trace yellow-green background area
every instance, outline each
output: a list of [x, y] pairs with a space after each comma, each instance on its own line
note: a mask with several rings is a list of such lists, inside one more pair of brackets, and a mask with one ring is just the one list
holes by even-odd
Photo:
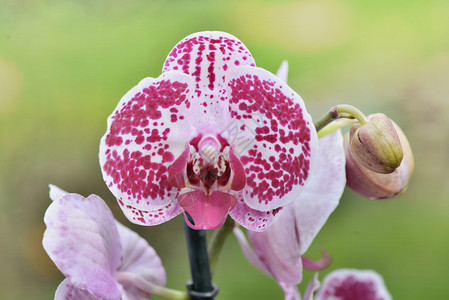
[[[50, 202], [47, 184], [53, 183], [66, 190], [87, 196], [92, 193], [102, 196], [119, 220], [146, 238], [159, 254], [167, 271], [169, 288], [183, 289], [185, 281], [190, 278], [181, 216], [157, 227], [139, 227], [127, 221], [103, 181], [98, 161], [99, 141], [106, 129], [106, 119], [122, 96], [144, 77], [157, 77], [168, 52], [182, 38], [197, 31], [218, 30], [229, 32], [243, 41], [252, 53], [259, 67], [275, 72], [283, 59], [290, 62], [289, 85], [303, 97], [312, 116], [317, 119], [335, 104], [346, 103], [354, 105], [367, 113], [384, 112], [399, 123], [408, 136], [415, 154], [416, 168], [407, 193], [396, 199], [380, 201], [366, 199], [347, 189], [339, 205], [306, 254], [318, 259], [320, 246], [326, 248], [335, 259], [330, 269], [320, 272], [320, 279], [331, 270], [344, 267], [375, 270], [382, 274], [395, 299], [449, 299], [449, 285], [449, 4], [448, 0], [400, 0], [196, 1], [43, 0], [39, 1], [0, 1], [0, 299], [51, 299], [57, 286], [63, 277], [43, 251], [41, 241], [44, 230], [43, 215]], [[246, 261], [233, 236], [228, 239], [218, 263], [214, 280], [220, 288], [219, 299], [282, 299], [283, 295], [275, 281], [256, 270]], [[313, 273], [305, 270], [305, 279], [299, 287], [303, 290]]]

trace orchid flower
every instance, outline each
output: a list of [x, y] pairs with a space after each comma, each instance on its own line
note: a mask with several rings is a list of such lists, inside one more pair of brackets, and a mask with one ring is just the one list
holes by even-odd
[[[357, 300], [391, 300], [392, 298], [386, 287], [382, 277], [374, 271], [370, 270], [342, 269], [338, 269], [328, 274], [324, 279], [321, 290], [319, 281], [317, 279], [317, 273], [309, 284], [306, 290], [303, 300]], [[317, 296], [315, 297], [312, 295], [319, 289]]]
[[307, 112], [302, 98], [277, 76], [257, 66], [248, 49], [235, 36], [222, 32], [199, 32], [186, 37], [173, 48], [165, 61], [161, 75], [157, 78], [145, 78], [122, 98], [108, 120], [107, 130], [100, 143], [99, 157], [104, 180], [118, 201], [124, 213], [131, 222], [142, 225], [155, 225], [167, 221], [183, 212], [187, 223], [194, 229], [215, 229], [221, 227], [228, 214], [250, 230], [262, 231], [275, 220], [281, 208], [292, 202], [301, 192], [309, 176], [317, 148], [317, 135], [310, 116]]
[[284, 207], [284, 211], [277, 221], [266, 230], [262, 232], [256, 232], [248, 231], [248, 237], [254, 248], [250, 246], [243, 233], [239, 228], [234, 228], [234, 232], [246, 257], [254, 266], [275, 279], [283, 290], [287, 299], [300, 299], [295, 286], [302, 281], [302, 270], [303, 266], [310, 269], [320, 269], [328, 266], [330, 258], [326, 253], [321, 261], [317, 262], [310, 261], [303, 256], [319, 231], [338, 204], [346, 183], [345, 174], [345, 156], [343, 146], [343, 139], [339, 130], [333, 133], [319, 139], [318, 160], [311, 173], [310, 179], [301, 195], [291, 204]]
[[54, 299], [126, 299], [130, 300], [151, 299], [150, 293], [160, 290], [166, 283], [166, 275], [160, 259], [154, 250], [146, 241], [114, 219], [111, 212], [102, 199], [95, 195], [85, 198], [77, 194], [70, 194], [50, 184], [50, 197], [53, 201], [46, 211], [44, 219], [47, 226], [43, 239], [43, 246], [50, 257], [61, 271], [67, 278], [59, 285]]

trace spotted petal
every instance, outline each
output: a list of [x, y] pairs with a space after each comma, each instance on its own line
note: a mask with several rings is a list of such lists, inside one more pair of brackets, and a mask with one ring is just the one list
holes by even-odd
[[163, 72], [176, 71], [180, 71], [190, 76], [194, 82], [194, 97], [189, 115], [198, 122], [197, 129], [204, 134], [220, 134], [227, 126], [231, 120], [229, 116], [228, 103], [228, 97], [225, 86], [226, 77], [229, 70], [237, 66], [244, 65], [255, 66], [255, 63], [248, 49], [244, 46], [242, 42], [235, 37], [227, 33], [216, 31], [205, 31], [196, 33], [188, 36], [178, 43], [170, 52], [164, 64]]
[[255, 62], [246, 46], [239, 40], [232, 35], [224, 32], [216, 31], [206, 31], [192, 34], [188, 36], [178, 43], [170, 52], [164, 64], [163, 71], [178, 70], [193, 77], [196, 83], [195, 87], [195, 91], [199, 97], [203, 96], [205, 103], [212, 102], [206, 98], [213, 93], [223, 94], [223, 88], [225, 84], [225, 73], [230, 69], [236, 66], [243, 65], [255, 66]]
[[387, 289], [381, 276], [376, 272], [369, 270], [340, 269], [328, 274], [324, 279], [322, 287], [314, 300], [330, 300], [334, 299], [347, 300], [388, 300], [392, 299], [390, 294]]
[[229, 109], [233, 123], [232, 130], [224, 131], [223, 135], [230, 143], [235, 145], [235, 152], [240, 159], [244, 166], [247, 178], [247, 184], [243, 191], [243, 196], [246, 204], [256, 210], [267, 211], [283, 206], [293, 201], [301, 192], [309, 176], [312, 160], [317, 149], [317, 135], [310, 116], [307, 112], [303, 100], [291, 88], [278, 77], [263, 69], [249, 66], [240, 66], [230, 70], [227, 76], [227, 86], [229, 98]]
[[268, 211], [261, 211], [250, 208], [245, 202], [242, 195], [242, 192], [232, 192], [232, 196], [233, 194], [237, 200], [237, 204], [229, 213], [232, 218], [241, 225], [246, 228], [253, 231], [263, 231], [267, 228], [274, 222], [278, 219], [282, 212], [283, 207], [282, 207]]
[[123, 205], [122, 208], [124, 215], [131, 221], [138, 224], [143, 225], [156, 225], [170, 220], [183, 212], [182, 208], [177, 203], [172, 202], [160, 208], [152, 210], [146, 210], [137, 208], [131, 205]]
[[87, 290], [99, 298], [110, 299], [120, 299], [120, 287], [113, 278], [113, 272], [120, 263], [122, 250], [119, 237], [112, 214], [104, 201], [94, 194], [86, 198], [76, 194], [68, 194], [52, 202], [45, 214], [44, 219], [47, 226], [43, 239], [43, 245], [49, 256], [64, 275], [70, 279], [71, 283], [80, 289]]
[[[179, 191], [168, 183], [168, 169], [174, 161], [184, 150], [186, 140], [198, 134], [192, 124], [196, 121], [189, 113], [192, 94], [192, 83], [190, 77], [180, 72], [172, 71], [165, 73], [156, 79], [146, 78], [124, 96], [108, 120], [108, 130], [101, 140], [100, 149], [100, 163], [105, 181], [127, 216], [132, 222], [143, 225], [151, 225], [166, 221], [178, 214], [180, 210], [172, 207], [177, 205], [175, 200]], [[151, 211], [157, 211], [162, 214], [156, 214], [156, 219]]]

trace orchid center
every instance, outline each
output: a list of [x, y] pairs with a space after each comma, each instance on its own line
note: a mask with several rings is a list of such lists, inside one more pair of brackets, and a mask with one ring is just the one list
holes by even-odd
[[170, 168], [169, 173], [169, 180], [172, 185], [180, 190], [181, 194], [178, 199], [178, 202], [192, 219], [194, 224], [186, 216], [186, 220], [194, 229], [201, 229], [205, 228], [210, 229], [217, 228], [221, 226], [230, 210], [236, 205], [237, 201], [235, 197], [224, 191], [231, 190], [238, 191], [244, 188], [246, 184], [246, 178], [243, 166], [239, 158], [235, 155], [233, 146], [228, 143], [228, 141], [219, 135], [199, 135], [186, 144], [184, 152], [176, 159]]

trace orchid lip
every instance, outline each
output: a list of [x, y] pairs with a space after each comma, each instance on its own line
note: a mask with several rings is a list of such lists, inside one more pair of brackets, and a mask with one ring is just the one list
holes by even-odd
[[198, 229], [215, 229], [220, 227], [224, 222], [229, 212], [234, 208], [237, 203], [236, 198], [225, 191], [228, 190], [242, 190], [246, 184], [246, 178], [243, 166], [239, 159], [234, 153], [234, 147], [229, 145], [225, 140], [221, 140], [211, 135], [208, 136], [200, 136], [191, 140], [191, 142], [186, 144], [185, 150], [174, 162], [169, 171], [169, 180], [171, 184], [181, 190], [181, 194], [178, 198], [178, 202], [185, 212], [185, 221], [191, 228]]
[[237, 202], [235, 197], [227, 193], [216, 191], [209, 195], [204, 194], [202, 191], [195, 191], [182, 194], [179, 198], [179, 203], [185, 212], [184, 215], [186, 223], [192, 228], [197, 230], [208, 229], [217, 229], [223, 225], [230, 210], [234, 208]]

